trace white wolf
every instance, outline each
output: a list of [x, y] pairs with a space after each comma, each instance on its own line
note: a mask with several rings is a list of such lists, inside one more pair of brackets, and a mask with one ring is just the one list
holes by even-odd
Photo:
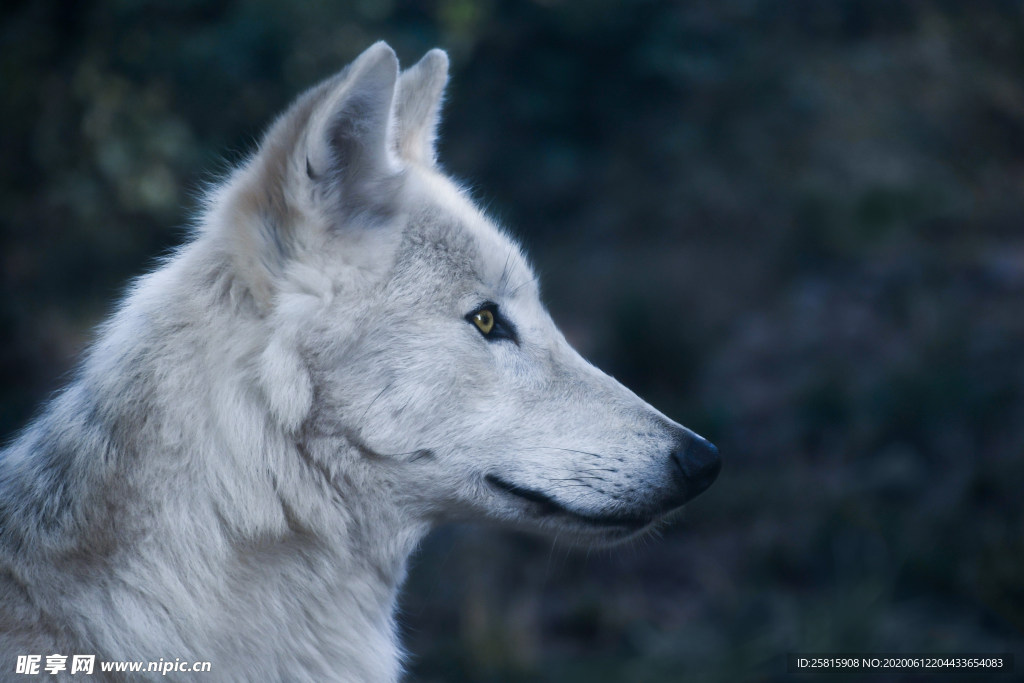
[[435, 163], [434, 138], [449, 61], [438, 49], [402, 73], [392, 48], [377, 42], [346, 69], [303, 95], [271, 128], [257, 152], [213, 194], [196, 235], [159, 269], [139, 280], [87, 355], [75, 379], [0, 457], [0, 681], [14, 681], [17, 655], [96, 654], [96, 661], [210, 661], [209, 674], [166, 672], [166, 680], [395, 682], [402, 672], [393, 611], [409, 555], [432, 526], [452, 520], [492, 520], [586, 542], [611, 542], [633, 536], [711, 485], [721, 465], [716, 450], [582, 359], [566, 342], [539, 301], [537, 282], [515, 243], [493, 225]]

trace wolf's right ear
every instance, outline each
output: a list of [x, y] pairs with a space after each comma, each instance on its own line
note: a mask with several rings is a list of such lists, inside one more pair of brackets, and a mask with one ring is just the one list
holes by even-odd
[[396, 109], [397, 132], [396, 137], [398, 151], [402, 158], [422, 165], [433, 165], [436, 157], [435, 144], [444, 89], [448, 80], [449, 58], [443, 50], [433, 48], [417, 64], [401, 73], [398, 83]]
[[398, 72], [398, 58], [388, 45], [380, 41], [363, 52], [348, 68], [304, 94], [269, 130], [256, 154], [211, 199], [211, 210], [205, 225], [216, 234], [233, 261], [234, 272], [264, 311], [268, 310], [288, 265], [301, 254], [318, 254], [331, 237], [386, 220], [402, 174], [394, 143], [395, 125], [394, 109]]

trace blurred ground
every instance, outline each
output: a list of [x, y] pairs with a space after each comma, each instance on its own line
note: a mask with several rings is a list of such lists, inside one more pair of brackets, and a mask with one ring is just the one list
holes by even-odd
[[1018, 1], [834, 0], [671, 2], [664, 0], [457, 0], [326, 2], [120, 0], [104, 2], [37, 1], [6, 4], [0, 31], [0, 433], [10, 435], [62, 380], [129, 278], [183, 239], [201, 189], [252, 148], [261, 132], [294, 95], [334, 71], [379, 37], [389, 40], [407, 65], [433, 46], [448, 48], [454, 62], [440, 158], [526, 244], [540, 272], [551, 311], [577, 349], [665, 412], [717, 442], [726, 462], [719, 482], [656, 536], [613, 550], [571, 550], [541, 539], [480, 528], [439, 529], [415, 558], [402, 613], [413, 681], [761, 681], [786, 679], [784, 653], [792, 651], [1014, 651], [1024, 667], [1024, 191], [1024, 10]]

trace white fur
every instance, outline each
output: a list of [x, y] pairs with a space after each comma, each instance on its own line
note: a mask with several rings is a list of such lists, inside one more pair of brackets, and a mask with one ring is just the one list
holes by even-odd
[[[270, 130], [257, 153], [211, 196], [202, 229], [159, 270], [140, 279], [103, 330], [75, 379], [0, 458], [0, 681], [13, 680], [16, 654], [96, 654], [99, 660], [211, 660], [208, 675], [167, 674], [163, 680], [396, 682], [402, 666], [392, 613], [409, 555], [432, 526], [450, 520], [487, 519], [588, 541], [613, 541], [633, 535], [679, 502], [669, 460], [683, 430], [573, 352], [539, 302], [537, 282], [519, 251], [434, 164], [434, 140], [448, 59], [438, 50], [401, 76], [392, 49], [379, 42], [338, 75], [305, 94]], [[519, 341], [486, 339], [465, 316], [489, 301], [515, 326]], [[493, 477], [549, 498], [533, 501], [496, 485]]]

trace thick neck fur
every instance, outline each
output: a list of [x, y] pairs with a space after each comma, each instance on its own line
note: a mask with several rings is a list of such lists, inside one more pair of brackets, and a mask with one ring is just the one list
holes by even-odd
[[[307, 426], [289, 433], [271, 420], [256, 381], [243, 373], [267, 342], [263, 318], [232, 277], [225, 257], [191, 244], [163, 268], [141, 280], [89, 354], [78, 377], [0, 457], [0, 652], [96, 654], [97, 659], [211, 661], [215, 680], [396, 681], [401, 667], [393, 619], [394, 604], [408, 558], [427, 526], [404, 515], [388, 481], [388, 467], [339, 434], [320, 434]], [[48, 630], [37, 624], [74, 624]]]

